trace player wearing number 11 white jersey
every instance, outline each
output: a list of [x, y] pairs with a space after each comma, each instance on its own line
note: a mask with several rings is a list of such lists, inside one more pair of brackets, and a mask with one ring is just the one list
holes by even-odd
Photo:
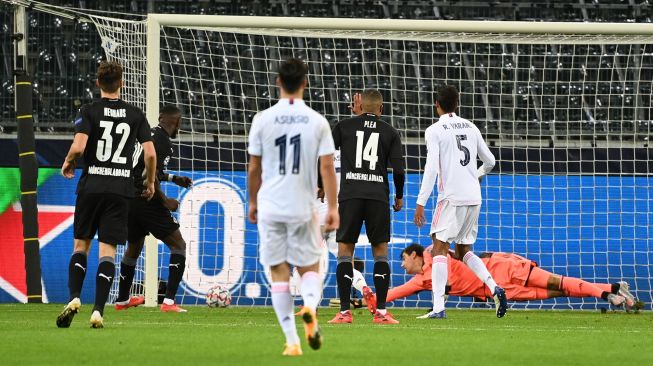
[[295, 326], [293, 303], [289, 287], [290, 265], [295, 266], [302, 277], [300, 289], [304, 304], [302, 317], [304, 321], [306, 338], [312, 349], [318, 349], [321, 345], [321, 337], [317, 322], [316, 309], [322, 294], [322, 279], [318, 273], [322, 244], [315, 199], [317, 188], [317, 163], [319, 157], [320, 169], [329, 206], [325, 226], [327, 231], [338, 228], [339, 220], [336, 204], [336, 179], [333, 161], [334, 145], [327, 120], [307, 106], [302, 99], [306, 82], [307, 66], [300, 59], [290, 59], [281, 64], [276, 84], [280, 87], [280, 99], [277, 104], [262, 112], [254, 119], [250, 132], [248, 149], [250, 156], [248, 171], [249, 206], [248, 215], [251, 222], [257, 223], [260, 240], [259, 254], [261, 263], [270, 267], [272, 280], [271, 289], [272, 304], [286, 339], [286, 345], [283, 355], [300, 356], [302, 352]]
[[[440, 120], [426, 129], [427, 159], [415, 212], [415, 224], [420, 227], [425, 223], [424, 208], [430, 196], [437, 177], [438, 193], [437, 206], [433, 216], [430, 234], [433, 241], [433, 264], [432, 279], [434, 307], [431, 313], [427, 314], [424, 318], [446, 318], [444, 299], [448, 275], [447, 254], [451, 242], [456, 242], [456, 255], [487, 285], [495, 300], [497, 317], [504, 317], [507, 307], [505, 291], [497, 285], [480, 258], [471, 251], [470, 247], [476, 240], [481, 201], [481, 194], [479, 180], [495, 166], [495, 159], [483, 139], [479, 130], [473, 123], [456, 115], [459, 98], [458, 92], [454, 86], [445, 86], [438, 91], [436, 105]], [[476, 164], [477, 154], [484, 164], [477, 169]]]

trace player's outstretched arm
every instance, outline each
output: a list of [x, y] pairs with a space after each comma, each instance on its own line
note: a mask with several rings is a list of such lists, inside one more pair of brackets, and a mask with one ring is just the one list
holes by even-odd
[[192, 185], [192, 179], [188, 177], [184, 176], [179, 176], [163, 172], [157, 170], [157, 179], [161, 182], [168, 181], [166, 182], [171, 182], [178, 186], [185, 188], [190, 188]]
[[252, 223], [257, 224], [257, 195], [262, 183], [262, 179], [261, 156], [251, 155], [250, 156], [248, 168], [248, 189], [249, 199], [248, 218]]
[[142, 196], [148, 199], [148, 200], [152, 198], [155, 192], [155, 188], [154, 186], [155, 182], [156, 168], [156, 154], [153, 142], [151, 141], [146, 141], [142, 143], [144, 158], [146, 177], [144, 183], [145, 187]]
[[328, 212], [325, 225], [325, 229], [328, 231], [332, 231], [338, 229], [339, 225], [339, 217], [337, 207], [337, 194], [336, 177], [334, 163], [333, 154], [320, 156], [319, 160], [320, 164], [320, 172], [321, 174], [328, 205]]
[[412, 279], [402, 285], [389, 289], [387, 296], [386, 302], [391, 302], [398, 299], [410, 296], [419, 292], [423, 290], [431, 290], [428, 288], [423, 288], [414, 276]]
[[84, 133], [76, 133], [72, 144], [62, 166], [61, 170], [61, 174], [66, 178], [70, 179], [74, 177], [74, 172], [76, 165], [76, 161], [83, 153], [85, 149], [88, 139], [88, 135]]
[[191, 187], [193, 183], [191, 178], [190, 177], [182, 176], [171, 175], [171, 181], [178, 186], [185, 188], [189, 188]]

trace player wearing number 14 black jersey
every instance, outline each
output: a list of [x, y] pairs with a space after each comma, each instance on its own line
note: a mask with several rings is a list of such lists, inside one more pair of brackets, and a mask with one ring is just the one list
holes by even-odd
[[382, 111], [382, 95], [376, 90], [366, 90], [361, 95], [355, 94], [352, 111], [358, 116], [339, 122], [332, 131], [335, 147], [341, 151], [341, 170], [340, 189], [338, 198], [341, 226], [337, 232], [338, 252], [336, 275], [340, 300], [340, 311], [329, 323], [351, 323], [350, 296], [353, 279], [353, 252], [364, 221], [374, 258], [374, 282], [378, 297], [378, 307], [374, 317], [374, 323], [393, 324], [399, 323], [385, 310], [385, 300], [390, 282], [390, 268], [388, 262], [388, 242], [390, 238], [390, 212], [389, 204], [388, 163], [392, 164], [395, 189], [395, 199], [394, 210], [398, 211], [403, 207], [404, 163], [403, 148], [399, 134], [395, 128], [379, 118]]
[[116, 246], [124, 244], [127, 238], [127, 224], [129, 200], [134, 197], [133, 157], [136, 140], [143, 145], [146, 175], [142, 195], [149, 199], [154, 193], [156, 158], [148, 124], [142, 110], [119, 99], [122, 85], [122, 68], [117, 62], [102, 62], [97, 71], [97, 84], [100, 88], [102, 99], [82, 107], [75, 121], [75, 137], [61, 170], [63, 176], [71, 180], [75, 175], [75, 161], [83, 154], [86, 165], [78, 182], [74, 219], [74, 249], [69, 265], [69, 282], [70, 300], [56, 321], [58, 327], [69, 327], [81, 305], [80, 295], [87, 268], [87, 258], [92, 239], [97, 231], [99, 242], [99, 261], [96, 278], [96, 290], [95, 303], [90, 321], [92, 328], [103, 328], [103, 312], [114, 277]]

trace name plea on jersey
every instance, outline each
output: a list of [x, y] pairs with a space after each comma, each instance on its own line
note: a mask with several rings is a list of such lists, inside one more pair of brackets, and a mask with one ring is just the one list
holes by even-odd
[[104, 108], [104, 116], [108, 117], [117, 118], [126, 118], [126, 109], [118, 109]]
[[376, 128], [376, 121], [365, 120], [364, 123], [364, 127], [367, 128]]
[[89, 166], [88, 170], [88, 174], [95, 175], [123, 177], [129, 178], [131, 175], [131, 169], [124, 169], [105, 167]]
[[346, 175], [345, 179], [350, 180], [366, 181], [383, 183], [384, 181], [384, 177], [380, 175], [369, 174], [367, 173], [362, 173], [348, 172]]

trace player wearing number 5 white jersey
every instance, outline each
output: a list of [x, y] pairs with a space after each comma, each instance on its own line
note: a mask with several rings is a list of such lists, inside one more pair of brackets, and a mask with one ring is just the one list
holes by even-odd
[[248, 216], [251, 222], [257, 223], [260, 240], [259, 254], [262, 265], [270, 267], [272, 280], [271, 293], [273, 307], [286, 338], [284, 355], [297, 356], [302, 354], [296, 329], [293, 311], [293, 300], [289, 290], [290, 265], [295, 266], [302, 277], [300, 292], [304, 301], [303, 315], [306, 337], [310, 346], [316, 350], [322, 345], [316, 314], [322, 291], [322, 280], [318, 273], [320, 256], [322, 252], [322, 239], [319, 226], [315, 196], [317, 189], [317, 162], [319, 157], [321, 173], [329, 205], [325, 226], [328, 231], [338, 229], [339, 219], [336, 204], [336, 180], [333, 159], [334, 145], [329, 126], [325, 118], [307, 106], [302, 99], [306, 83], [307, 66], [300, 59], [290, 59], [280, 65], [277, 81], [280, 91], [280, 99], [277, 104], [261, 112], [255, 117], [250, 131], [248, 151], [250, 155], [248, 171], [249, 207]]
[[[495, 166], [495, 159], [483, 139], [479, 130], [473, 123], [456, 115], [455, 111], [458, 107], [459, 95], [457, 89], [452, 86], [444, 86], [439, 90], [436, 103], [439, 121], [426, 129], [425, 134], [427, 149], [427, 159], [414, 217], [415, 224], [420, 228], [425, 224], [424, 208], [430, 196], [437, 177], [438, 198], [432, 221], [430, 235], [433, 241], [432, 253], [433, 257], [432, 283], [433, 289], [433, 311], [423, 318], [446, 318], [444, 299], [448, 273], [447, 254], [451, 242], [456, 242], [456, 255], [487, 285], [495, 300], [497, 317], [503, 317], [507, 309], [505, 291], [497, 285], [480, 258], [470, 250], [470, 246], [476, 241], [481, 201], [481, 194], [479, 180]], [[484, 164], [477, 169], [476, 160], [477, 155]]]

